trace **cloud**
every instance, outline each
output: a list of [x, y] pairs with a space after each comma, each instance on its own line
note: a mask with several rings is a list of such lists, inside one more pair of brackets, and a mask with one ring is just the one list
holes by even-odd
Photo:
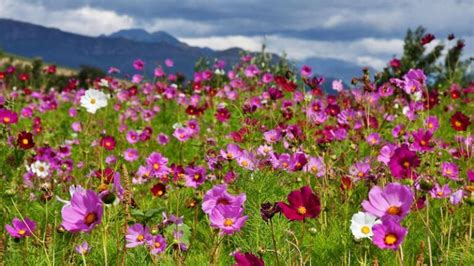
[[278, 35], [271, 35], [264, 37], [253, 36], [252, 37], [237, 35], [235, 36], [213, 36], [205, 38], [180, 38], [180, 40], [194, 46], [206, 47], [218, 50], [222, 50], [237, 46], [246, 50], [253, 51], [259, 51], [264, 42], [269, 52], [280, 54], [284, 52], [287, 53], [290, 59], [299, 60], [304, 60], [312, 57], [329, 58], [350, 61], [362, 66], [369, 66], [379, 70], [386, 65], [387, 60], [396, 54], [400, 55], [403, 49], [403, 40], [399, 39], [384, 39], [366, 38], [349, 41], [330, 41], [306, 40], [294, 38], [290, 38]]
[[46, 26], [59, 28], [63, 30], [86, 35], [93, 36], [101, 34], [108, 34], [124, 28], [131, 28], [134, 24], [134, 19], [126, 15], [119, 15], [113, 11], [94, 8], [86, 5], [77, 9], [49, 10], [43, 6], [36, 4], [24, 4], [19, 1], [11, 0], [2, 0], [0, 3], [0, 17], [14, 19], [38, 24]]

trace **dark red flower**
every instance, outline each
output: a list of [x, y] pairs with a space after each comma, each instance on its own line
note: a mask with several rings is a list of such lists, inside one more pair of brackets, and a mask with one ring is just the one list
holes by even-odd
[[393, 58], [389, 63], [390, 67], [391, 67], [395, 69], [401, 68], [400, 67], [401, 65], [401, 61], [398, 59], [397, 58]]
[[102, 183], [109, 184], [113, 180], [115, 173], [115, 171], [114, 170], [110, 168], [107, 168], [103, 170], [98, 170], [94, 172], [96, 178], [100, 179]]
[[279, 87], [285, 91], [289, 92], [293, 92], [296, 90], [297, 86], [297, 84], [291, 81], [288, 81], [285, 77], [281, 76], [278, 76], [274, 77], [274, 80]]
[[166, 186], [162, 183], [156, 183], [151, 189], [152, 194], [157, 197], [161, 197], [165, 195], [166, 191]]
[[435, 36], [431, 34], [427, 34], [420, 40], [420, 44], [423, 45], [425, 45], [429, 43], [435, 39]]
[[278, 205], [283, 213], [287, 219], [292, 220], [303, 220], [306, 218], [313, 218], [317, 217], [320, 213], [321, 209], [320, 201], [318, 197], [313, 192], [309, 186], [305, 186], [300, 189], [292, 191], [287, 197], [290, 204], [287, 204], [283, 202], [278, 202]]
[[22, 131], [22, 132], [18, 134], [17, 143], [20, 148], [25, 149], [29, 149], [34, 147], [33, 135], [31, 133], [24, 131]]
[[236, 259], [236, 264], [233, 266], [265, 266], [264, 261], [251, 253], [246, 253], [236, 252], [234, 255], [235, 261]]
[[105, 148], [105, 149], [110, 151], [114, 149], [116, 145], [116, 141], [115, 141], [114, 137], [110, 136], [104, 136], [100, 141], [100, 145]]
[[347, 190], [351, 190], [352, 188], [352, 180], [348, 177], [343, 177], [342, 176], [341, 181], [340, 189], [344, 191]]
[[451, 117], [451, 126], [457, 131], [466, 131], [469, 126], [471, 123], [469, 117], [463, 114], [462, 112], [458, 111]]
[[230, 118], [230, 113], [228, 109], [224, 107], [221, 107], [217, 109], [215, 116], [220, 122], [225, 122], [229, 120]]

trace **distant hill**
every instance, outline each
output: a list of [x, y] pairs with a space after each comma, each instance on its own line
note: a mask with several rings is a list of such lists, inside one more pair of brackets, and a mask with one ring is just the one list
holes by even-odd
[[177, 39], [168, 33], [163, 31], [159, 31], [150, 33], [142, 29], [124, 29], [108, 35], [108, 37], [113, 38], [122, 38], [136, 41], [140, 42], [157, 43], [167, 43], [173, 45], [177, 45], [188, 46]]
[[[132, 66], [133, 60], [139, 58], [145, 61], [147, 76], [151, 74], [158, 62], [162, 63], [165, 59], [170, 58], [174, 60], [175, 65], [171, 71], [179, 71], [189, 76], [193, 73], [194, 65], [198, 59], [204, 57], [212, 59], [216, 58], [225, 60], [229, 66], [239, 61], [240, 48], [231, 48], [226, 50], [218, 51], [207, 48], [202, 48], [190, 46], [167, 33], [162, 31], [150, 33], [141, 29], [127, 29], [116, 32], [108, 36], [91, 37], [62, 31], [61, 30], [8, 19], [0, 19], [0, 48], [9, 53], [31, 58], [40, 56], [44, 61], [57, 63], [59, 65], [72, 68], [78, 68], [82, 65], [94, 66], [106, 70], [112, 66], [119, 68], [124, 75], [136, 73]], [[344, 73], [339, 76], [347, 83], [355, 72], [356, 66], [347, 66], [347, 62], [329, 59], [315, 59], [307, 62], [317, 72], [326, 76], [332, 76], [342, 72], [337, 70], [344, 69]], [[325, 88], [329, 85], [333, 78], [326, 77], [327, 81]]]

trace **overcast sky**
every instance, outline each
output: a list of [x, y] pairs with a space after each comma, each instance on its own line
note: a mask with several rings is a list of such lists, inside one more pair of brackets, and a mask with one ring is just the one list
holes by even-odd
[[325, 1], [315, 0], [287, 1], [265, 0], [261, 1], [253, 0], [210, 0], [206, 1], [188, 0], [30, 0], [0, 0], [0, 17], [30, 22], [90, 36], [112, 33], [121, 29], [134, 28], [143, 28], [151, 32], [161, 30], [168, 32], [188, 44], [216, 49], [224, 49], [235, 46], [250, 50], [259, 50], [264, 41], [269, 50], [278, 53], [285, 51], [290, 58], [299, 60], [315, 57], [320, 57], [340, 59], [381, 69], [392, 56], [401, 54], [403, 43], [403, 37], [407, 29], [423, 25], [441, 41], [451, 32], [466, 40], [466, 54], [470, 56], [474, 55], [474, 0], [397, 0], [387, 1], [367, 0], [347, 1], [333, 0]]

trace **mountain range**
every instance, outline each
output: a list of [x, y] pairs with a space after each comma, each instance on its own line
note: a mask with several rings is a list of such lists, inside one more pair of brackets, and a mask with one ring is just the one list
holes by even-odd
[[[0, 19], [0, 49], [6, 52], [26, 57], [40, 57], [45, 61], [72, 68], [77, 68], [83, 65], [95, 66], [105, 70], [112, 66], [119, 68], [124, 75], [134, 73], [132, 62], [137, 58], [144, 60], [147, 64], [146, 72], [150, 74], [157, 62], [162, 62], [168, 58], [172, 58], [175, 64], [174, 71], [178, 71], [188, 75], [192, 75], [195, 63], [199, 58], [224, 59], [228, 65], [238, 62], [241, 48], [232, 48], [222, 51], [190, 46], [164, 31], [150, 33], [142, 29], [125, 29], [111, 34], [94, 37], [80, 35], [38, 25], [7, 19]], [[348, 83], [354, 75], [359, 75], [361, 67], [341, 60], [317, 58], [312, 58], [301, 62], [296, 62], [296, 65], [307, 64], [318, 70], [319, 75], [338, 77]], [[329, 86], [333, 78], [325, 77]]]

